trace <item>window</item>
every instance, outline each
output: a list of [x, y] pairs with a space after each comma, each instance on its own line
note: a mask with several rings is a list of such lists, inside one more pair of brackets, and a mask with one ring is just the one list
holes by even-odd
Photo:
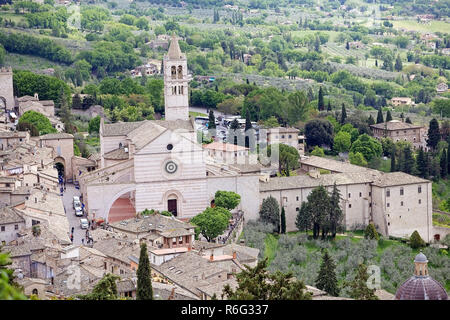
[[178, 75], [178, 79], [182, 79], [183, 78], [183, 74], [181, 73], [183, 73], [183, 69], [181, 65], [179, 65], [178, 68], [178, 73], [177, 71]]
[[4, 232], [5, 230], [5, 226], [1, 226], [1, 232]]
[[359, 196], [360, 197], [362, 197], [362, 193], [360, 191]]
[[349, 208], [353, 207], [351, 206], [353, 205], [349, 204]]
[[404, 201], [401, 201], [401, 205], [402, 207], [404, 203], [402, 202]]
[[177, 239], [175, 236], [173, 239], [173, 244], [176, 244], [177, 243]]
[[351, 198], [351, 193], [349, 193], [348, 196], [348, 198]]
[[390, 207], [390, 203], [387, 203], [387, 207]]
[[404, 190], [402, 186], [400, 189], [400, 195], [404, 195]]
[[371, 196], [371, 192], [369, 192], [369, 196]]
[[280, 137], [283, 139], [286, 137], [283, 135]]
[[169, 151], [173, 149], [173, 145], [172, 144], [168, 144], [167, 146], [167, 150], [169, 150]]
[[179, 244], [182, 244], [183, 242], [183, 238], [181, 235], [179, 238]]
[[172, 66], [171, 69], [171, 77], [172, 79], [176, 79], [176, 66]]
[[18, 225], [17, 224], [14, 226], [15, 230], [18, 230]]
[[420, 200], [419, 198], [418, 203], [421, 204], [421, 199]]
[[288, 139], [292, 138], [292, 135], [287, 136], [290, 138]]
[[390, 222], [388, 222], [388, 226], [390, 226]]
[[422, 191], [422, 190], [421, 186], [418, 186], [418, 193], [421, 193]]
[[297, 195], [296, 200], [297, 201], [299, 201], [299, 197]]
[[299, 211], [300, 208], [298, 207], [296, 207], [296, 211]]
[[387, 189], [386, 193], [386, 197], [390, 197], [390, 189]]

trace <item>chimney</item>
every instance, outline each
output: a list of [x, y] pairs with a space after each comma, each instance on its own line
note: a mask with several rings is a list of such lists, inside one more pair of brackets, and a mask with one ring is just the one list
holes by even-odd
[[237, 259], [237, 256], [236, 251], [232, 251], [234, 252], [232, 253], [233, 259]]
[[210, 259], [209, 259], [211, 262], [214, 261], [214, 257], [213, 250], [210, 255]]

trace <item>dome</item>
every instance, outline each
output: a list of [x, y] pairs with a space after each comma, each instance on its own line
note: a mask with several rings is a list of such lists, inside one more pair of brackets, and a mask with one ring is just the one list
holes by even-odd
[[412, 276], [400, 286], [395, 295], [395, 300], [448, 300], [448, 296], [444, 288], [440, 283], [429, 276]]
[[418, 254], [417, 254], [414, 260], [414, 262], [428, 262], [427, 257], [421, 252]]

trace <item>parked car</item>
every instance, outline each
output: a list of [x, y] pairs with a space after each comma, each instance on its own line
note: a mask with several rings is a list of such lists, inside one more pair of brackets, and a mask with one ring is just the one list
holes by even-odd
[[87, 219], [83, 218], [81, 219], [80, 220], [80, 225], [81, 229], [87, 229], [89, 228], [89, 224]]
[[78, 216], [83, 216], [83, 211], [81, 207], [76, 207], [75, 210], [75, 215]]
[[80, 202], [80, 197], [78, 196], [73, 196], [73, 202]]
[[73, 203], [73, 207], [76, 211], [78, 207], [81, 211], [82, 206], [80, 201], [78, 201]]

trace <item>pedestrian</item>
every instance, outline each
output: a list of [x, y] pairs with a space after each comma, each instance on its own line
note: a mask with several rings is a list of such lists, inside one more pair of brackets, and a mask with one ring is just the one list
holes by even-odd
[[71, 234], [70, 239], [73, 244], [73, 234]]

